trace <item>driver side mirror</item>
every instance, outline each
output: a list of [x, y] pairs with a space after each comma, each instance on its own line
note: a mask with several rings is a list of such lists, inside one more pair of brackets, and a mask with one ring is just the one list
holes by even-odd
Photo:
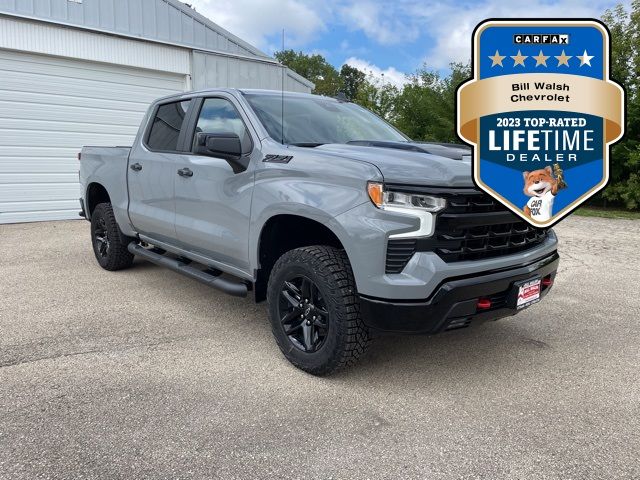
[[215, 157], [225, 159], [230, 165], [236, 174], [247, 169], [248, 163], [248, 159], [242, 157], [242, 146], [240, 138], [237, 134], [231, 132], [227, 133], [207, 133], [201, 132], [196, 134], [196, 143], [194, 147], [194, 154]]

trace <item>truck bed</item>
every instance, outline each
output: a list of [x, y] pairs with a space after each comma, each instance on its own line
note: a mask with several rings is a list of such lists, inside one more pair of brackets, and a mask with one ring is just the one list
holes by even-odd
[[[108, 191], [116, 218], [120, 225], [128, 225], [129, 221], [127, 212], [128, 202], [127, 182], [128, 162], [131, 147], [124, 147], [86, 146], [82, 148], [80, 160], [80, 184], [86, 186], [88, 191], [93, 181], [98, 181]], [[86, 192], [80, 192], [83, 199]], [[85, 208], [91, 208], [87, 204]]]

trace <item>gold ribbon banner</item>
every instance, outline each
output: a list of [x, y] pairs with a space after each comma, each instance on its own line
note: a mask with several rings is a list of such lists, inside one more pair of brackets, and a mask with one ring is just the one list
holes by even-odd
[[[589, 77], [565, 74], [542, 74], [523, 74], [499, 76], [481, 80], [465, 85], [460, 91], [460, 116], [461, 134], [467, 140], [474, 143], [478, 141], [478, 119], [483, 116], [510, 112], [534, 110], [553, 110], [588, 114], [605, 118], [605, 137], [607, 143], [616, 139], [622, 131], [623, 115], [623, 92], [617, 85]], [[537, 89], [536, 84], [559, 86], [553, 89]], [[517, 97], [518, 101], [512, 101], [513, 96]], [[532, 100], [522, 99], [530, 96]], [[529, 89], [521, 89], [528, 85]]]

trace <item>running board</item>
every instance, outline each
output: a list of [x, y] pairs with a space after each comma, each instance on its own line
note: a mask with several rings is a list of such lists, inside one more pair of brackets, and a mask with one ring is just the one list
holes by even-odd
[[240, 282], [234, 282], [206, 272], [190, 266], [182, 261], [168, 257], [145, 248], [132, 241], [127, 247], [130, 252], [147, 260], [158, 265], [168, 268], [233, 296], [242, 297], [246, 297], [248, 291], [247, 284]]

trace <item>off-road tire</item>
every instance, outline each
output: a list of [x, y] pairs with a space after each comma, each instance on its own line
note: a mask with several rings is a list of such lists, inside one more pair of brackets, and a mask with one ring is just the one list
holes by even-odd
[[[271, 272], [268, 284], [267, 296], [272, 331], [278, 345], [285, 356], [293, 365], [313, 375], [327, 375], [352, 364], [365, 353], [370, 344], [370, 333], [361, 319], [359, 301], [353, 274], [348, 258], [344, 250], [326, 246], [310, 246], [292, 250], [284, 254], [278, 259]], [[303, 275], [313, 282], [321, 295], [329, 318], [324, 341], [317, 351], [310, 353], [296, 347], [285, 332], [281, 319], [279, 303], [285, 280], [296, 275]]]
[[[110, 203], [100, 203], [95, 208], [91, 216], [91, 239], [94, 252], [96, 259], [102, 268], [111, 271], [116, 271], [130, 267], [133, 263], [134, 255], [129, 252], [127, 248], [129, 241], [122, 235], [116, 222], [112, 207]], [[101, 242], [97, 241], [97, 237], [103, 230], [106, 234], [106, 238], [108, 241], [108, 247], [101, 253]]]

